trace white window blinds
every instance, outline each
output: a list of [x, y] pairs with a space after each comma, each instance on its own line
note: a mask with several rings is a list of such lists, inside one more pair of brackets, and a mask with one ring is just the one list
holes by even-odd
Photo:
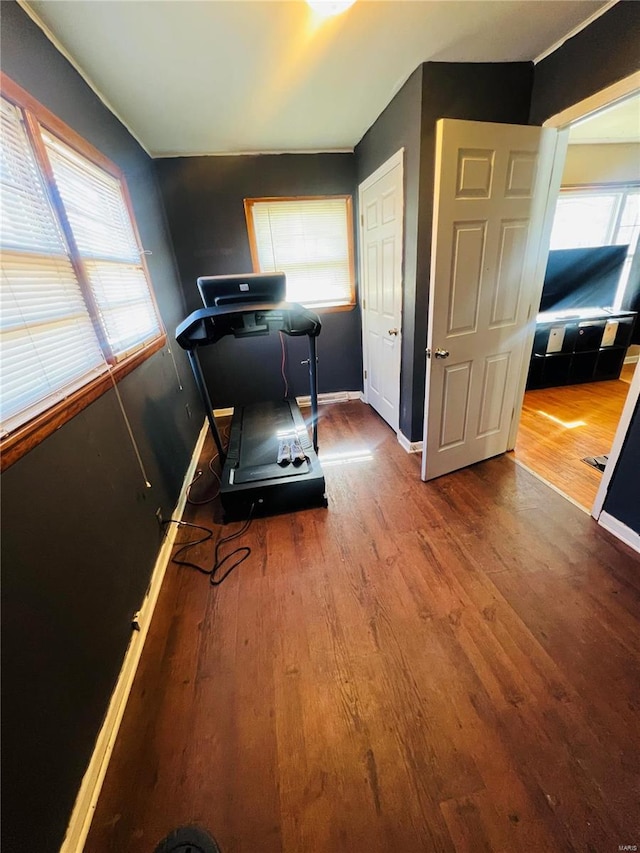
[[287, 281], [287, 300], [309, 306], [346, 306], [354, 304], [353, 265], [352, 259], [350, 201], [347, 197], [329, 197], [304, 199], [249, 199], [245, 200], [255, 268], [262, 272], [284, 271]]
[[557, 202], [550, 241], [550, 249], [563, 249], [609, 245], [628, 245], [627, 257], [622, 269], [616, 294], [612, 307], [618, 311], [622, 306], [629, 278], [632, 262], [640, 236], [640, 192], [636, 186], [606, 188], [583, 188], [561, 192]]
[[110, 347], [117, 361], [157, 336], [161, 330], [140, 257], [140, 252], [119, 181], [80, 155], [57, 138], [45, 131], [42, 135], [60, 194], [101, 320]]
[[107, 368], [71, 262], [65, 241], [49, 201], [26, 131], [20, 111], [2, 98], [2, 143], [0, 157], [2, 280], [0, 290], [0, 410], [3, 434], [49, 407]]
[[61, 139], [43, 127], [30, 107], [22, 109], [20, 96], [0, 98], [2, 142], [0, 149], [0, 228], [1, 268], [0, 309], [0, 412], [3, 438], [96, 379], [131, 354], [161, 340], [163, 332], [142, 259], [124, 188], [115, 168], [108, 171]]

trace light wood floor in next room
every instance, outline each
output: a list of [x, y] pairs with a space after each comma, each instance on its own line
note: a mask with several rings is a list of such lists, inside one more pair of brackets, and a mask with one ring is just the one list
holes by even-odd
[[[169, 567], [85, 849], [86, 853], [148, 853], [174, 827], [195, 822], [213, 832], [224, 853], [434, 853], [614, 851], [623, 843], [640, 843], [640, 625], [640, 558], [585, 514], [504, 455], [426, 484], [419, 480], [420, 455], [406, 455], [387, 426], [363, 403], [353, 402], [321, 406], [320, 441], [330, 506], [255, 521], [247, 535], [233, 545], [250, 544], [253, 554], [218, 588], [189, 568]], [[218, 510], [211, 505], [189, 508], [189, 517], [210, 525]], [[212, 561], [211, 542], [197, 548], [191, 557], [202, 564]]]
[[607, 455], [610, 451], [636, 364], [624, 365], [620, 380], [599, 382], [535, 390], [526, 392], [514, 455], [521, 462], [587, 510], [591, 510], [603, 475], [582, 460], [586, 457]]

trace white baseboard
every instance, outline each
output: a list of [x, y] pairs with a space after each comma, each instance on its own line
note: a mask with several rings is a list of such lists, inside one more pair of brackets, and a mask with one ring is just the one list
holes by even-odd
[[638, 553], [640, 553], [640, 535], [619, 520], [604, 511], [602, 511], [598, 519], [598, 523], [615, 536]]
[[[177, 525], [170, 525], [157, 557], [148, 590], [138, 615], [139, 631], [133, 631], [118, 679], [108, 707], [104, 722], [98, 735], [92, 756], [82, 781], [74, 806], [60, 853], [81, 853], [86, 840], [132, 685], [177, 533]], [[205, 420], [193, 453], [172, 518], [181, 519], [186, 503], [187, 488], [193, 479], [209, 425]]]
[[410, 442], [402, 432], [398, 430], [397, 437], [398, 442], [404, 450], [408, 453], [415, 453], [422, 452], [423, 445], [423, 441], [414, 442]]

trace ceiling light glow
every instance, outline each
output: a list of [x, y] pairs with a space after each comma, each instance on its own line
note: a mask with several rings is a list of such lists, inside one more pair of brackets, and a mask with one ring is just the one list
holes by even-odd
[[347, 9], [356, 1], [354, 0], [305, 0], [315, 14], [323, 18], [327, 18], [333, 16], [343, 13]]

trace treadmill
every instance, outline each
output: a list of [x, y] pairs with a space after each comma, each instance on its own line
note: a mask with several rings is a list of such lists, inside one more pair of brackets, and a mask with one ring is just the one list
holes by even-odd
[[[187, 353], [208, 421], [222, 464], [220, 493], [225, 522], [315, 506], [327, 506], [324, 477], [318, 458], [317, 428], [318, 424], [316, 339], [322, 329], [318, 315], [298, 304], [285, 302], [286, 279], [284, 273], [199, 277], [197, 283], [205, 307], [190, 314], [176, 329], [176, 341]], [[223, 447], [198, 354], [199, 349], [216, 343], [229, 334], [237, 339], [282, 332], [292, 337], [307, 336], [309, 347], [308, 363], [311, 404], [312, 440], [295, 398], [264, 402], [234, 408], [227, 450]]]

